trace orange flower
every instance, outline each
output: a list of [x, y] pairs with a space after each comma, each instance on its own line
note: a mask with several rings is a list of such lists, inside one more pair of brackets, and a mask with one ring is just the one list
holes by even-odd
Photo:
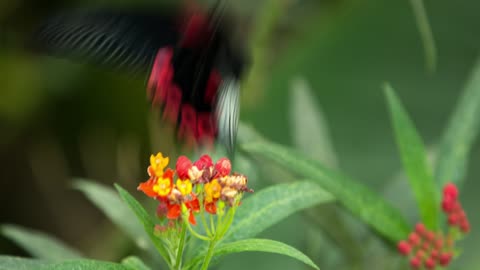
[[139, 184], [139, 185], [137, 188], [137, 190], [141, 190], [143, 192], [148, 196], [153, 198], [157, 196], [157, 193], [153, 190], [153, 186], [154, 186], [156, 182], [156, 178], [151, 177], [150, 179], [145, 182]]
[[204, 206], [206, 211], [211, 214], [216, 214], [217, 210], [216, 203], [213, 202], [207, 203], [206, 200]]

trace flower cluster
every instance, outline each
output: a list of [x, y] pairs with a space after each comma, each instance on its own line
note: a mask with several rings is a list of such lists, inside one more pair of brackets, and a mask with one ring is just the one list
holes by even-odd
[[414, 269], [419, 269], [423, 266], [426, 269], [435, 269], [437, 265], [444, 267], [450, 263], [454, 256], [454, 242], [460, 238], [464, 234], [469, 232], [470, 226], [465, 213], [458, 199], [458, 189], [454, 184], [449, 183], [443, 188], [442, 208], [447, 217], [449, 229], [447, 234], [440, 232], [436, 232], [429, 230], [421, 223], [416, 224], [414, 231], [410, 234], [407, 240], [400, 241], [397, 246], [398, 250], [401, 254], [410, 258], [410, 266]]
[[442, 209], [448, 218], [448, 224], [452, 227], [456, 227], [464, 233], [468, 233], [470, 230], [470, 225], [462, 206], [458, 200], [458, 190], [454, 184], [450, 183], [444, 187], [443, 194], [442, 205]]
[[158, 200], [160, 203], [157, 209], [157, 215], [161, 218], [165, 217], [170, 220], [175, 220], [179, 218], [184, 214], [188, 214], [188, 220], [192, 225], [196, 225], [195, 214], [204, 210], [211, 214], [217, 214], [217, 209], [221, 208], [238, 206], [242, 193], [246, 191], [254, 192], [247, 187], [247, 180], [246, 176], [239, 174], [230, 175], [231, 169], [231, 162], [226, 158], [221, 158], [214, 164], [210, 156], [206, 155], [201, 156], [198, 160], [193, 163], [185, 156], [180, 156], [177, 160], [175, 170], [168, 168], [169, 158], [162, 155], [162, 153], [150, 156], [150, 165], [147, 170], [150, 177], [148, 180], [140, 184], [137, 189], [142, 191], [148, 196]]

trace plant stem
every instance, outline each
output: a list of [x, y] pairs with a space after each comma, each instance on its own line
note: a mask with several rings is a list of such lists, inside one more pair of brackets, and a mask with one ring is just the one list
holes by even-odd
[[194, 230], [193, 230], [188, 222], [189, 221], [184, 221], [184, 223], [192, 235], [204, 241], [210, 241], [214, 238], [213, 237], [209, 237], [202, 235], [198, 233]]
[[181, 230], [181, 234], [178, 248], [176, 258], [175, 265], [175, 269], [181, 269], [181, 266], [183, 254], [186, 238], [186, 234], [187, 230], [185, 222], [183, 222]]
[[217, 241], [216, 236], [210, 241], [210, 242], [207, 254], [205, 257], [204, 261], [202, 265], [202, 270], [207, 270], [212, 257], [213, 257], [213, 254], [215, 246]]
[[210, 215], [210, 226], [212, 233], [215, 233], [215, 229], [216, 231], [213, 219], [213, 215]]

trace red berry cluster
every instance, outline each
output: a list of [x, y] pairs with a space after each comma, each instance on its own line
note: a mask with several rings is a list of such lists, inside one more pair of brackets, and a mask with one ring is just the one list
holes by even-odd
[[418, 223], [415, 227], [415, 231], [410, 234], [407, 240], [400, 241], [397, 246], [399, 252], [403, 255], [409, 257], [411, 269], [420, 269], [423, 267], [426, 269], [435, 269], [437, 265], [444, 267], [450, 263], [453, 257], [453, 253], [454, 241], [458, 239], [458, 228], [462, 233], [466, 233], [471, 229], [465, 213], [458, 199], [458, 189], [454, 184], [450, 183], [443, 188], [442, 209], [448, 218], [449, 232], [445, 235], [441, 232], [436, 233], [427, 229], [422, 223]]
[[450, 244], [452, 242], [444, 238], [442, 234], [436, 234], [432, 231], [428, 230], [423, 224], [420, 223], [416, 225], [414, 232], [410, 233], [408, 240], [403, 240], [398, 243], [398, 250], [401, 254], [406, 256], [410, 255], [410, 264], [413, 269], [419, 269], [423, 264], [426, 269], [435, 269], [437, 264], [444, 266], [448, 265], [453, 256]]
[[464, 233], [468, 233], [470, 230], [470, 225], [465, 213], [460, 202], [458, 200], [458, 189], [453, 183], [449, 183], [444, 187], [443, 192], [442, 209], [448, 218], [448, 222], [449, 226], [453, 227], [457, 227], [459, 229]]

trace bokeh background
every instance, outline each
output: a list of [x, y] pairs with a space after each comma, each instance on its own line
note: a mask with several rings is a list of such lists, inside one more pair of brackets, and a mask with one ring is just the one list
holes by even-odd
[[[241, 30], [240, 35], [252, 54], [252, 66], [243, 87], [241, 121], [248, 124], [269, 140], [286, 145], [296, 146], [292, 134], [301, 118], [292, 119], [292, 102], [299, 85], [312, 93], [305, 101], [312, 102], [319, 108], [332, 143], [325, 151], [334, 151], [338, 168], [362, 181], [402, 209], [414, 221], [416, 215], [405, 183], [381, 85], [386, 81], [391, 83], [407, 108], [426, 144], [433, 149], [438, 141], [460, 94], [478, 57], [480, 38], [479, 3], [471, 0], [443, 1], [424, 0], [438, 51], [436, 69], [432, 72], [426, 65], [425, 54], [410, 0], [348, 0], [244, 0], [230, 2], [229, 6]], [[152, 5], [159, 9], [163, 7], [162, 0], [94, 0], [2, 0], [0, 7], [0, 89], [0, 223], [13, 223], [53, 234], [94, 259], [116, 260], [132, 252], [131, 245], [117, 228], [79, 192], [70, 188], [73, 177], [88, 178], [109, 185], [116, 182], [133, 191], [138, 183], [147, 178], [145, 170], [150, 153], [160, 151], [172, 156], [180, 154], [180, 148], [172, 145], [172, 129], [159, 124], [145, 97], [144, 81], [99, 68], [32, 54], [23, 50], [20, 45], [31, 26], [42, 17], [57, 10], [82, 7], [133, 7], [141, 5]], [[331, 206], [319, 212], [301, 213], [292, 216], [263, 233], [264, 237], [286, 242], [305, 252], [323, 269], [395, 269], [392, 248], [339, 208]], [[472, 151], [461, 199], [472, 223], [472, 233], [462, 243], [463, 255], [452, 265], [452, 269], [479, 269], [480, 217], [477, 213], [480, 166], [480, 149], [477, 143]], [[228, 257], [217, 269], [307, 269], [304, 265], [278, 255], [247, 253]], [[338, 209], [353, 234], [349, 236], [330, 232], [318, 233], [323, 219]], [[256, 190], [280, 181], [287, 181], [289, 176], [270, 175], [263, 170], [252, 176], [251, 183]], [[0, 238], [0, 254], [28, 255], [4, 238]], [[362, 251], [364, 241], [375, 243]], [[325, 217], [314, 214], [324, 213]]]

